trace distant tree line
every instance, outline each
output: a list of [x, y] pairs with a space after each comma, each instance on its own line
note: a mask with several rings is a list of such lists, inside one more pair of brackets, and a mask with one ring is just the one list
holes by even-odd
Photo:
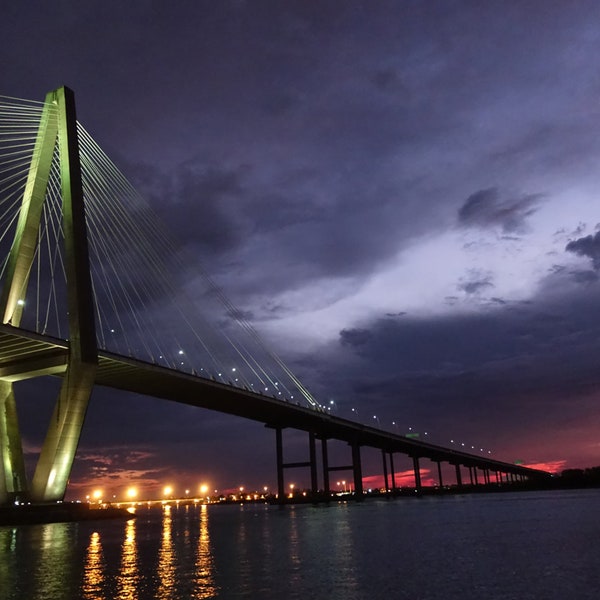
[[560, 476], [555, 480], [559, 485], [567, 487], [593, 487], [600, 486], [600, 465], [583, 469], [567, 469], [561, 472]]

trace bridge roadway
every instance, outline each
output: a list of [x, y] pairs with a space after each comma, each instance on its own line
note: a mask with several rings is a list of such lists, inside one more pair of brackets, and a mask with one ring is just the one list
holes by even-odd
[[[278, 435], [278, 473], [281, 488], [283, 467], [310, 466], [315, 472], [314, 439], [346, 441], [354, 450], [363, 446], [379, 449], [391, 457], [395, 452], [407, 455], [416, 460], [425, 458], [437, 463], [446, 462], [456, 466], [458, 483], [460, 485], [459, 465], [474, 470], [481, 469], [489, 482], [489, 472], [519, 478], [547, 478], [549, 473], [409, 438], [324, 412], [201, 377], [140, 360], [99, 350], [96, 384], [139, 394], [165, 399], [258, 421], [276, 430]], [[15, 381], [45, 375], [60, 376], [66, 369], [69, 347], [66, 341], [41, 335], [7, 325], [0, 325], [0, 379]], [[290, 428], [309, 432], [313, 446], [311, 450], [311, 463], [282, 464], [281, 447], [281, 429]], [[325, 463], [324, 470], [330, 471], [348, 469], [353, 467], [329, 467]], [[384, 469], [387, 477], [387, 469], [384, 456]], [[418, 470], [415, 461], [415, 477]], [[352, 460], [356, 463], [355, 453]]]

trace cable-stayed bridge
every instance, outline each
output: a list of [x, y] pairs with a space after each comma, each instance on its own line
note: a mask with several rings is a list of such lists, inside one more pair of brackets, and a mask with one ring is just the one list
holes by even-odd
[[[316, 443], [321, 444], [322, 491], [329, 493], [329, 472], [351, 469], [357, 497], [362, 495], [361, 446], [381, 449], [386, 488], [395, 488], [393, 454], [401, 453], [412, 456], [416, 488], [420, 488], [420, 459], [436, 461], [441, 484], [441, 461], [455, 465], [456, 483], [462, 486], [462, 474], [467, 468], [471, 483], [478, 483], [478, 471], [486, 483], [547, 476], [544, 472], [418, 441], [331, 415], [306, 388], [279, 356], [266, 347], [242, 312], [237, 310], [194, 260], [184, 257], [150, 208], [76, 119], [73, 93], [66, 87], [48, 93], [43, 103], [0, 96], [0, 314], [0, 504], [26, 498], [38, 503], [63, 499], [93, 386], [101, 385], [180, 402], [256, 420], [275, 430], [279, 497], [284, 498], [284, 473], [287, 468], [309, 467], [313, 492], [319, 489]], [[49, 375], [62, 377], [61, 389], [32, 481], [26, 475], [14, 391], [16, 381]], [[308, 432], [308, 461], [291, 463], [283, 461], [283, 429], [294, 428]], [[340, 440], [350, 445], [351, 461], [343, 465], [329, 465], [327, 440]]]

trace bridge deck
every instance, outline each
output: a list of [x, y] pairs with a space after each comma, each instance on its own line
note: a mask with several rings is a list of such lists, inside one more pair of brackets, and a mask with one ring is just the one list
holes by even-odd
[[[392, 452], [396, 452], [427, 459], [528, 476], [548, 476], [548, 473], [412, 439], [316, 410], [165, 367], [100, 350], [96, 378], [96, 384], [126, 391], [178, 402], [262, 422], [269, 427], [293, 428], [313, 432], [319, 438], [333, 439]], [[40, 335], [5, 325], [0, 325], [0, 379], [17, 380], [46, 374], [59, 375], [65, 370], [68, 357], [68, 342]]]

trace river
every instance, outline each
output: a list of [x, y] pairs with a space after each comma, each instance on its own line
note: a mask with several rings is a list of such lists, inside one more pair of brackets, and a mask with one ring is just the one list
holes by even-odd
[[425, 599], [547, 600], [571, 598], [579, 600], [600, 599], [600, 490], [579, 490], [485, 494], [370, 500], [360, 503], [340, 503], [278, 507], [260, 504], [138, 508], [137, 519], [6, 527], [0, 527], [0, 600], [227, 599], [243, 598], [332, 600]]

